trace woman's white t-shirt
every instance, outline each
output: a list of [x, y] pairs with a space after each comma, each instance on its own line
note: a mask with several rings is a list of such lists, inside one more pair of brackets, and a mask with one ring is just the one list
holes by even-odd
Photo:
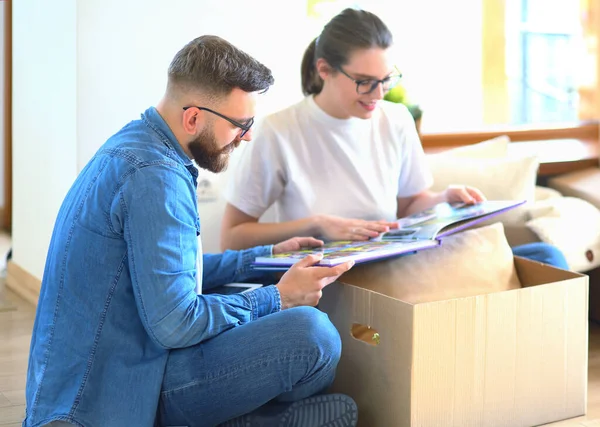
[[432, 183], [432, 176], [428, 169], [412, 117], [404, 105], [381, 101], [370, 119], [337, 119], [326, 114], [315, 102], [312, 96], [308, 96], [299, 103], [266, 117], [257, 130], [254, 139], [244, 151], [225, 194], [227, 201], [248, 215], [258, 218], [275, 203], [275, 221], [280, 222], [299, 219], [318, 214], [327, 214], [367, 220], [396, 220], [397, 197], [409, 197], [429, 188]]

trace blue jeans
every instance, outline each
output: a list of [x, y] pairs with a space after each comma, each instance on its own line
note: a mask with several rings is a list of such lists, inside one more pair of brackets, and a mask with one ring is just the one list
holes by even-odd
[[291, 402], [302, 399], [322, 391], [332, 383], [341, 352], [341, 342], [338, 332], [325, 314], [312, 307], [297, 307], [272, 314], [227, 331], [195, 346], [171, 351], [168, 359], [159, 406], [159, 421], [162, 426], [212, 426], [253, 411], [268, 411], [270, 406], [280, 406], [275, 402]]
[[536, 242], [532, 243], [526, 244], [513, 247], [512, 250], [514, 255], [541, 262], [559, 268], [567, 270], [570, 269], [562, 252], [556, 247], [546, 243]]

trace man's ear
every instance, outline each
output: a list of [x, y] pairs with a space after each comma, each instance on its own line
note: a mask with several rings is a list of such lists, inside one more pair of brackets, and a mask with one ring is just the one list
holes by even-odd
[[182, 125], [185, 132], [191, 135], [196, 135], [198, 129], [204, 126], [204, 116], [203, 111], [193, 107], [189, 108], [183, 112], [183, 121]]
[[318, 74], [322, 80], [324, 80], [331, 75], [333, 71], [332, 67], [328, 64], [326, 60], [322, 58], [319, 58], [316, 62], [315, 66]]

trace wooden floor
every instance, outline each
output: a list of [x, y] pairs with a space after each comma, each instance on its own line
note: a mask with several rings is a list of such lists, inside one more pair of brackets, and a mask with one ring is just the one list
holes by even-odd
[[0, 309], [0, 427], [14, 427], [21, 426], [25, 411], [25, 381], [26, 377], [28, 353], [35, 312], [32, 306], [9, 291], [5, 290], [0, 294], [3, 303]]
[[[28, 351], [35, 312], [34, 308], [11, 292], [3, 288], [4, 278], [0, 278], [0, 427], [17, 427], [21, 425], [25, 409], [25, 381], [27, 366]], [[591, 426], [600, 427], [600, 325], [590, 322], [589, 353], [589, 369], [588, 408], [587, 415], [546, 425], [554, 427], [572, 427]]]

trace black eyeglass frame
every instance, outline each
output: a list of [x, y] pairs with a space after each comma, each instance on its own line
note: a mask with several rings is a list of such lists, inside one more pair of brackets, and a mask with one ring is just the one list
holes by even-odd
[[[402, 77], [402, 73], [395, 67], [394, 68], [398, 74], [394, 74], [387, 77], [383, 79], [375, 79], [371, 78], [358, 80], [354, 78], [348, 74], [340, 67], [335, 68], [356, 84], [356, 92], [359, 94], [368, 94], [374, 91], [380, 83], [386, 92], [393, 88], [393, 87], [397, 85]], [[359, 86], [370, 81], [372, 82], [371, 86], [369, 90], [365, 92], [359, 92]], [[386, 90], [384, 85], [392, 80], [391, 79], [396, 79], [395, 83], [390, 85]]]
[[226, 120], [238, 128], [242, 129], [240, 136], [241, 139], [251, 128], [254, 123], [254, 117], [250, 118], [246, 124], [241, 123], [226, 116], [220, 113], [205, 107], [195, 106], [182, 107], [184, 111], [192, 108], [196, 108], [200, 110], [204, 110], [216, 115]]

